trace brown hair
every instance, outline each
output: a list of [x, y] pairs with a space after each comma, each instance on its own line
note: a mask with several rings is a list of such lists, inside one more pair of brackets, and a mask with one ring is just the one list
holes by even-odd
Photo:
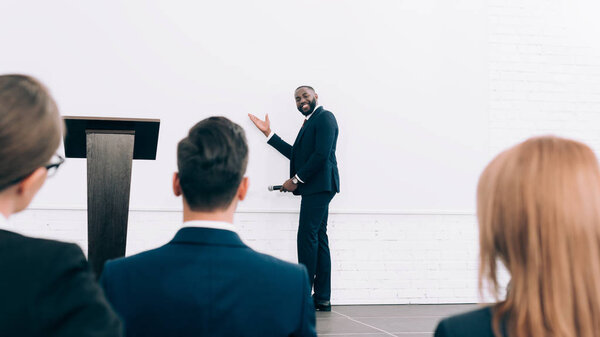
[[46, 88], [38, 81], [31, 77], [23, 75], [0, 75], [0, 190], [4, 189], [48, 162], [60, 144], [62, 125], [56, 104]]
[[600, 336], [600, 172], [596, 157], [590, 148], [580, 142], [548, 136], [530, 139], [498, 155], [486, 168], [480, 178], [477, 194], [477, 209], [480, 234], [480, 257], [479, 286], [482, 293], [484, 286], [490, 286], [497, 299], [499, 294], [498, 259], [506, 266], [511, 276], [510, 285], [505, 300], [496, 304], [493, 316], [493, 327], [495, 336], [501, 336], [502, 325], [511, 337], [534, 336]]
[[212, 211], [227, 208], [232, 202], [245, 173], [248, 161], [248, 148], [244, 130], [237, 124], [224, 117], [209, 117], [199, 122], [189, 130], [188, 136], [179, 142], [177, 152], [180, 183], [184, 198], [193, 211]]

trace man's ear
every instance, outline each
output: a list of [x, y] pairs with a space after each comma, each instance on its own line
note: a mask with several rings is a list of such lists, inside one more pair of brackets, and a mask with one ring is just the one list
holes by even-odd
[[243, 177], [239, 187], [237, 195], [239, 200], [241, 201], [245, 199], [249, 186], [249, 178], [247, 177]]
[[316, 99], [318, 100], [318, 95], [316, 92], [314, 96], [315, 98]]
[[177, 172], [176, 171], [173, 175], [173, 182], [172, 186], [174, 195], [178, 197], [182, 195], [182, 193], [179, 176]]

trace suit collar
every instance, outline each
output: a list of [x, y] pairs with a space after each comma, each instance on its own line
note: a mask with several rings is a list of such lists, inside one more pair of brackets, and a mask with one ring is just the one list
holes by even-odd
[[322, 106], [318, 106], [313, 112], [314, 113], [311, 113], [310, 117], [312, 117], [317, 114], [320, 113], [323, 109], [323, 107]]
[[318, 106], [307, 116], [305, 116], [305, 120], [309, 120], [311, 116], [313, 116], [315, 112], [321, 108], [322, 108], [322, 106]]
[[222, 229], [192, 227], [184, 227], [179, 230], [169, 244], [203, 244], [212, 245], [235, 246], [246, 247], [246, 246], [235, 232]]
[[304, 125], [303, 126], [300, 130], [295, 142], [296, 143], [300, 140], [308, 126], [315, 120], [315, 117], [323, 111], [323, 107], [321, 106], [320, 106], [310, 115], [310, 119], [306, 120]]

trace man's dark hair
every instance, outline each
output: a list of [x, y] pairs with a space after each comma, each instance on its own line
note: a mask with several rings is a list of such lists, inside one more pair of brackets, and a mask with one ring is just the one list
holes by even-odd
[[187, 137], [181, 140], [178, 145], [177, 157], [180, 183], [185, 200], [193, 211], [210, 211], [227, 208], [232, 202], [246, 170], [248, 159], [248, 148], [244, 130], [237, 124], [224, 117], [210, 117], [201, 121], [191, 128]]
[[306, 88], [312, 90], [314, 92], [315, 92], [314, 88], [310, 86], [306, 85], [302, 85], [298, 87], [294, 90], [296, 91], [300, 89], [301, 88]]

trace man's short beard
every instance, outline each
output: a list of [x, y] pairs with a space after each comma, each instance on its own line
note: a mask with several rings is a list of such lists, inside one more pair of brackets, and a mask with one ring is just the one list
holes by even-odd
[[302, 106], [298, 107], [298, 109], [303, 115], [307, 116], [314, 112], [314, 111], [316, 107], [316, 98], [313, 98], [313, 100], [309, 102], [309, 106], [310, 108], [308, 112], [303, 111]]

